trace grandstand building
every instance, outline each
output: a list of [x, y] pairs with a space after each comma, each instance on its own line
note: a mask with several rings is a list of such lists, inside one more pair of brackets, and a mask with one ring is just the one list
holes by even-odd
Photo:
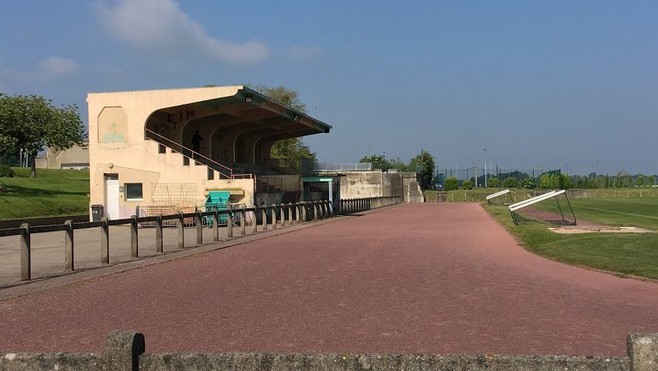
[[[303, 174], [295, 174], [270, 157], [272, 145], [279, 140], [316, 134], [329, 133], [331, 126], [321, 121], [283, 105], [247, 87], [237, 86], [97, 93], [88, 93], [89, 135], [90, 207], [103, 205], [102, 215], [111, 219], [126, 218], [136, 214], [136, 210], [156, 210], [152, 213], [165, 213], [192, 210], [196, 207], [202, 207], [210, 190], [230, 191], [230, 203], [248, 206], [277, 204], [304, 200], [329, 199], [335, 203], [340, 197], [341, 187], [345, 193], [351, 182], [340, 183], [341, 174], [321, 175], [308, 171]], [[365, 196], [383, 196], [387, 190], [370, 187], [374, 190]]]

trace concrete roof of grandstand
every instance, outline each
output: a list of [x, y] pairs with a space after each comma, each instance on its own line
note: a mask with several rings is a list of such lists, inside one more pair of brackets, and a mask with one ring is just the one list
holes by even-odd
[[[197, 127], [208, 125], [225, 127], [253, 137], [267, 138], [277, 140], [329, 132], [331, 126], [304, 113], [284, 105], [248, 87], [239, 85], [235, 86], [209, 87], [186, 89], [175, 89], [162, 91], [170, 95], [177, 95], [187, 102], [173, 106], [158, 108], [157, 113], [166, 113], [173, 116], [173, 120], [187, 121]], [[200, 92], [202, 97], [196, 94]]]

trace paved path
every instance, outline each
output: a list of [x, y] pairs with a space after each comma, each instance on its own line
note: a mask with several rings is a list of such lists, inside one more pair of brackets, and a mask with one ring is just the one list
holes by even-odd
[[227, 248], [107, 276], [0, 302], [0, 349], [7, 351], [49, 350], [100, 351], [105, 336], [113, 329], [138, 330], [146, 335], [148, 351], [239, 351], [457, 353], [625, 355], [625, 335], [632, 332], [658, 332], [658, 283], [634, 280], [562, 265], [527, 253], [476, 204], [408, 204], [332, 221]]

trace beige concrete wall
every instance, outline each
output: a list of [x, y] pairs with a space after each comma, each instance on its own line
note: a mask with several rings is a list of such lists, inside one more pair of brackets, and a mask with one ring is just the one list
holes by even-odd
[[341, 175], [340, 184], [340, 195], [342, 199], [378, 197], [383, 196], [383, 173], [380, 171], [368, 171], [364, 172], [352, 172]]
[[398, 196], [403, 194], [403, 182], [402, 177], [400, 173], [392, 173], [394, 172], [389, 173], [383, 173], [383, 192], [382, 196], [386, 197], [389, 196]]
[[342, 199], [364, 198], [373, 197], [396, 196], [402, 195], [405, 202], [423, 202], [422, 193], [417, 182], [415, 173], [405, 173], [373, 171], [367, 171], [363, 172], [352, 172], [341, 175], [340, 194]]
[[70, 168], [69, 164], [75, 164], [74, 168], [81, 168], [88, 167], [89, 163], [89, 153], [87, 145], [81, 146], [76, 145], [68, 149], [58, 151], [50, 148], [47, 148], [43, 156], [37, 157], [36, 162], [36, 168], [42, 168], [53, 169]]
[[[192, 160], [189, 166], [183, 166], [183, 155], [169, 151], [165, 153], [158, 153], [158, 143], [145, 140], [145, 125], [149, 117], [154, 111], [168, 107], [174, 107], [224, 96], [233, 96], [242, 86], [227, 87], [106, 93], [90, 93], [87, 98], [89, 110], [90, 205], [105, 203], [105, 174], [118, 174], [120, 187], [126, 183], [134, 182], [143, 184], [143, 200], [127, 201], [124, 194], [120, 194], [119, 209], [121, 218], [132, 216], [137, 204], [148, 205], [153, 202], [153, 192], [157, 184], [169, 184], [192, 183], [196, 185], [193, 195], [185, 195], [185, 202], [203, 205], [208, 189], [241, 189], [243, 192], [231, 192], [236, 194], [235, 199], [250, 206], [253, 202], [253, 179], [207, 180], [207, 166], [196, 166]], [[177, 126], [178, 131], [171, 134], [174, 138], [182, 134], [183, 123]], [[177, 117], [184, 118], [183, 113]], [[220, 176], [216, 172], [215, 179]]]

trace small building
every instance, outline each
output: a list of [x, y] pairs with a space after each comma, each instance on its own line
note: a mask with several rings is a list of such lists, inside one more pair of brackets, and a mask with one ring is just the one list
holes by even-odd
[[285, 106], [247, 87], [232, 86], [140, 91], [97, 93], [88, 93], [89, 130], [90, 205], [103, 205], [103, 214], [111, 219], [131, 217], [137, 209], [164, 213], [203, 205], [209, 190], [230, 190], [231, 203], [249, 206], [303, 200], [303, 183], [300, 176], [288, 176], [270, 154], [273, 144], [279, 140], [329, 132], [331, 126], [305, 114]]

